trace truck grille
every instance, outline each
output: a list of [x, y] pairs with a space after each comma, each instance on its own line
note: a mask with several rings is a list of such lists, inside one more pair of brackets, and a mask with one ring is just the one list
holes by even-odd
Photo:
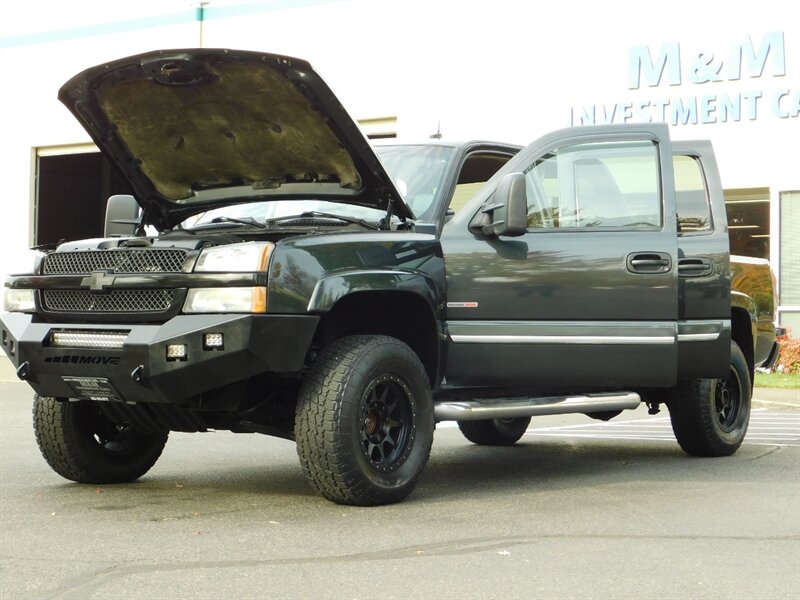
[[165, 312], [170, 308], [174, 298], [174, 290], [112, 290], [108, 293], [99, 294], [86, 290], [43, 290], [43, 302], [45, 310], [53, 312], [66, 312], [118, 313]]
[[44, 274], [86, 274], [96, 271], [105, 271], [122, 274], [127, 273], [181, 272], [187, 254], [187, 250], [171, 249], [120, 249], [114, 250], [64, 252], [55, 252], [48, 255], [45, 260], [44, 267]]

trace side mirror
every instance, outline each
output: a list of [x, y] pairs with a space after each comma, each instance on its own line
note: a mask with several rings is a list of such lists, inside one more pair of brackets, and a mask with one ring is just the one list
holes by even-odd
[[113, 237], [130, 236], [134, 235], [140, 223], [140, 216], [139, 218], [140, 206], [132, 195], [114, 195], [109, 197], [107, 204], [106, 211], [104, 229], [104, 237]]
[[516, 172], [505, 175], [500, 181], [494, 193], [494, 202], [484, 208], [482, 212], [489, 216], [490, 223], [483, 226], [483, 233], [487, 235], [502, 236], [521, 236], [527, 231], [527, 197], [525, 177], [523, 173]]

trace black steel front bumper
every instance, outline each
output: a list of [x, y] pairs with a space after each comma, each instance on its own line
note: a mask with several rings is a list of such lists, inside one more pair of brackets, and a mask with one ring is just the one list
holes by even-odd
[[[127, 402], [179, 403], [203, 393], [265, 372], [294, 373], [301, 370], [319, 319], [315, 315], [179, 315], [160, 325], [87, 324], [38, 322], [33, 315], [21, 313], [5, 313], [0, 316], [1, 345], [21, 377], [40, 395], [58, 397], [78, 397]], [[126, 336], [120, 349], [84, 348], [53, 346], [51, 333], [56, 332], [124, 332]], [[168, 360], [166, 348], [169, 344], [186, 344], [186, 360]], [[223, 349], [204, 348], [205, 333], [222, 333], [224, 341]]]

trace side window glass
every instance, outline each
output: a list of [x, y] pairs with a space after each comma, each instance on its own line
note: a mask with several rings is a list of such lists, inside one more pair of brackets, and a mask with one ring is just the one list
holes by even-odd
[[676, 205], [678, 221], [678, 231], [683, 234], [697, 232], [711, 231], [711, 221], [710, 206], [705, 181], [700, 163], [695, 157], [681, 155], [672, 157], [675, 177]]
[[564, 147], [543, 156], [525, 170], [528, 200], [528, 229], [614, 228], [658, 229], [662, 224], [657, 146], [650, 142], [608, 142]]
[[469, 155], [462, 166], [454, 191], [449, 203], [448, 207], [455, 215], [478, 191], [504, 164], [510, 160], [511, 156], [506, 154], [483, 152]]

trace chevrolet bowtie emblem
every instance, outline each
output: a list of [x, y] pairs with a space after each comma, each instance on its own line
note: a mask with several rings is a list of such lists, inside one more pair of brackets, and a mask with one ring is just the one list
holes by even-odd
[[96, 271], [81, 280], [81, 286], [88, 286], [91, 291], [103, 291], [105, 286], [110, 286], [115, 282], [115, 277], [103, 271]]

